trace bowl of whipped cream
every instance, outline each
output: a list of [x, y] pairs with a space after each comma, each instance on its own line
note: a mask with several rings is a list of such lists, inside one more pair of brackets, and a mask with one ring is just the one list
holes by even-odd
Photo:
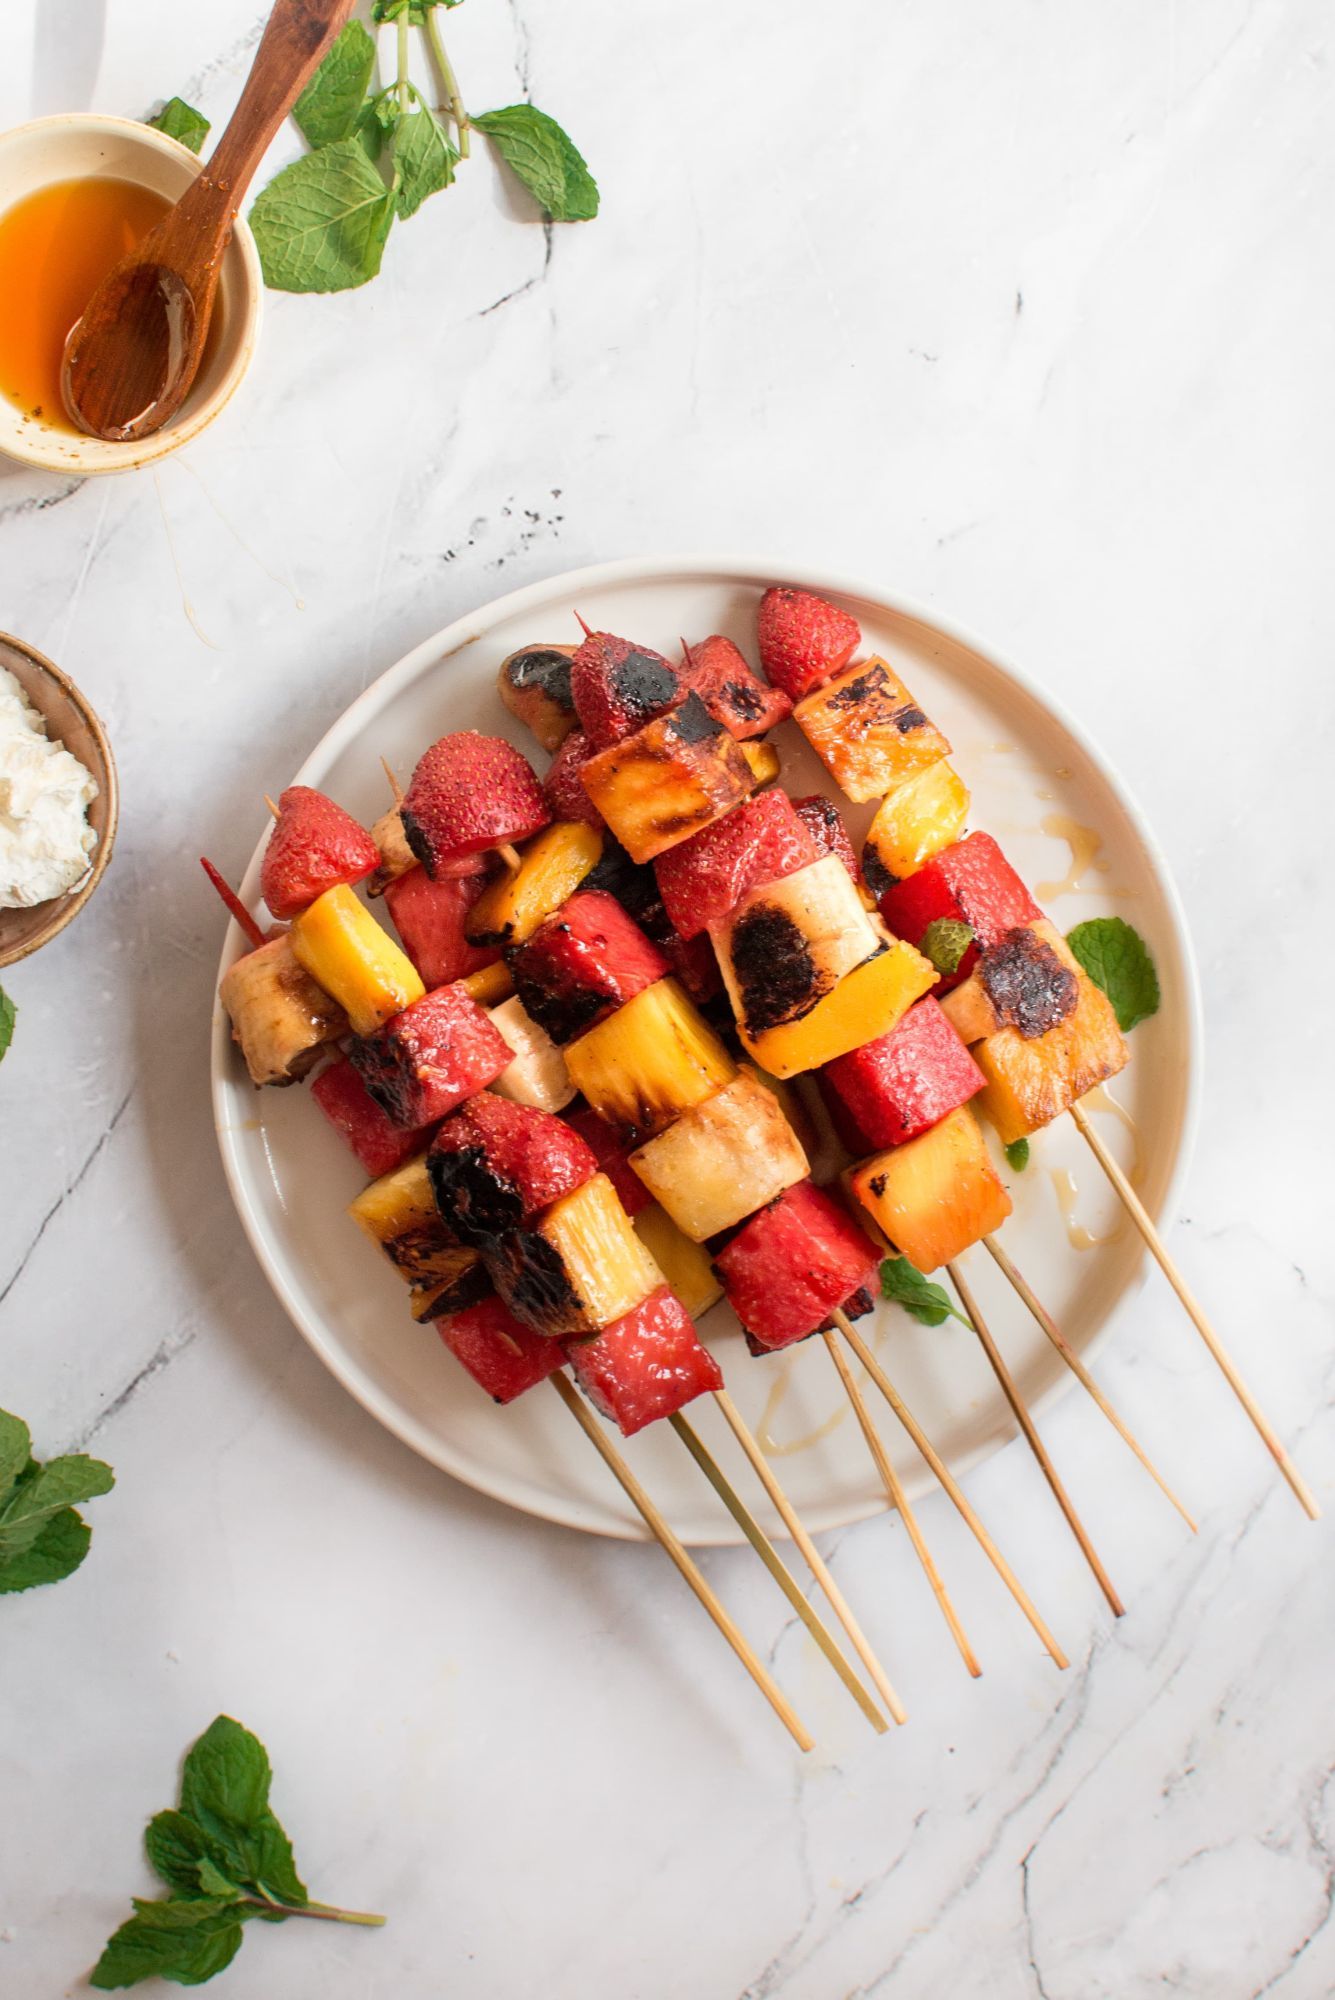
[[0, 632], [0, 967], [29, 956], [61, 931], [90, 899], [109, 861], [116, 831], [118, 796], [114, 759], [100, 720], [77, 686], [47, 658], [18, 638]]

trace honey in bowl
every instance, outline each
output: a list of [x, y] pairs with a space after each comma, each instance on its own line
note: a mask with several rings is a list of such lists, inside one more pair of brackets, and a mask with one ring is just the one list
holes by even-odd
[[[102, 279], [167, 212], [172, 202], [155, 190], [120, 178], [88, 177], [49, 184], [23, 198], [0, 216], [0, 390], [26, 416], [56, 429], [78, 434], [64, 408], [60, 385], [64, 342]], [[200, 367], [204, 373], [216, 342], [222, 312], [215, 309]]]

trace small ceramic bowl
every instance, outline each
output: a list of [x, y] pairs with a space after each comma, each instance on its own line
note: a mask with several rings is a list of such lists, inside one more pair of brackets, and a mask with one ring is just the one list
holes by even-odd
[[75, 684], [48, 659], [16, 637], [0, 632], [0, 666], [13, 674], [34, 708], [43, 716], [49, 737], [60, 741], [91, 772], [99, 791], [88, 810], [88, 819], [98, 838], [87, 875], [64, 895], [26, 909], [0, 908], [0, 968], [34, 953], [67, 926], [91, 898], [110, 861], [118, 822], [118, 781], [111, 747], [98, 716]]
[[[160, 432], [138, 441], [114, 442], [84, 436], [34, 419], [0, 394], [0, 453], [41, 468], [81, 475], [129, 470], [158, 460], [198, 436], [221, 413], [249, 367], [258, 334], [264, 285], [255, 243], [246, 223], [239, 217], [224, 257], [216, 313], [221, 316], [213, 350], [180, 411]], [[92, 176], [132, 180], [177, 201], [200, 170], [200, 161], [175, 139], [136, 121], [88, 112], [45, 117], [0, 134], [0, 216], [25, 196], [50, 183]]]

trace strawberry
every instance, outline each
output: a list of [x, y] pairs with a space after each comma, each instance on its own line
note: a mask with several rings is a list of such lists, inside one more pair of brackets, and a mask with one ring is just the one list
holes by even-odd
[[606, 823], [589, 796], [582, 781], [582, 769], [595, 753], [594, 747], [582, 730], [576, 730], [567, 736], [554, 757], [543, 781], [543, 792], [552, 816], [559, 821], [583, 823], [601, 832]]
[[732, 641], [717, 633], [690, 647], [683, 642], [686, 682], [700, 697], [708, 711], [738, 740], [761, 736], [789, 716], [793, 702], [781, 689], [768, 686], [755, 672]]
[[528, 837], [547, 824], [551, 816], [536, 777], [525, 758], [504, 739], [464, 730], [438, 739], [419, 760], [401, 807], [404, 830], [410, 848], [434, 880], [454, 859]]
[[282, 791], [278, 816], [263, 858], [260, 890], [272, 914], [281, 920], [297, 916], [330, 887], [360, 882], [379, 865], [379, 852], [367, 831], [331, 799], [311, 788], [297, 785]]
[[607, 632], [589, 632], [571, 660], [571, 692], [581, 727], [595, 750], [607, 749], [680, 703], [686, 690], [686, 675], [660, 654]]
[[761, 664], [768, 679], [796, 700], [843, 668], [862, 639], [857, 621], [849, 614], [812, 593], [778, 585], [766, 591], [759, 606], [758, 633]]

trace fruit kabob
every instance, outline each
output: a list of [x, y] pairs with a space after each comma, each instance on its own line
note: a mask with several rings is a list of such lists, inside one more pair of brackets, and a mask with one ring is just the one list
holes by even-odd
[[[1081, 1101], [1130, 1059], [1114, 1010], [1043, 913], [990, 834], [964, 831], [970, 794], [949, 762], [950, 746], [884, 658], [851, 662], [862, 636], [852, 615], [806, 591], [776, 587], [764, 594], [759, 611], [759, 652], [766, 672], [794, 698], [793, 719], [850, 800], [881, 800], [863, 849], [863, 872], [891, 932], [924, 948], [937, 972], [933, 990], [984, 1078], [977, 1102], [1005, 1145], [1012, 1146], [1069, 1112], [1306, 1513], [1316, 1519], [1318, 1503], [1183, 1280], [1148, 1213], [1088, 1118]], [[912, 1142], [919, 1155], [888, 1174], [878, 1159], [854, 1175], [859, 1197], [876, 1213], [899, 1182], [963, 1143], [957, 1126]], [[982, 1239], [1051, 1339], [1057, 1330], [987, 1232]]]
[[[672, 935], [689, 947], [732, 907], [747, 878], [773, 884], [786, 868], [793, 877], [755, 923], [716, 950], [733, 998], [755, 1001], [742, 1025], [742, 1043], [771, 1076], [740, 1068], [694, 1010], [683, 1019], [680, 993], [671, 982], [650, 983], [609, 1012], [597, 985], [583, 988], [602, 1017], [591, 1023], [573, 999], [582, 967], [569, 956], [588, 951], [563, 913], [508, 953], [519, 996], [564, 1050], [568, 1072], [591, 1106], [633, 1147], [628, 1163], [686, 1238], [713, 1246], [713, 1264], [756, 1352], [773, 1352], [870, 1309], [881, 1254], [840, 1203], [812, 1182], [802, 1144], [774, 1094], [773, 1082], [862, 1039], [870, 1011], [893, 1021], [936, 975], [908, 945], [889, 945], [849, 880], [852, 855], [826, 851], [848, 841], [828, 801], [804, 801], [805, 817], [777, 790], [714, 806], [707, 816], [664, 811], [664, 798], [684, 794], [681, 711], [691, 693], [658, 656], [613, 635], [587, 631], [552, 704], [570, 709], [563, 746], [578, 734], [583, 804], [572, 795], [567, 805], [609, 828], [632, 863], [653, 862]], [[868, 1418], [863, 1427], [972, 1671], [978, 1667]], [[944, 1483], [1055, 1659], [1065, 1657], [948, 1472]], [[625, 659], [660, 661], [653, 690], [677, 706], [644, 722], [642, 704], [624, 699]], [[605, 956], [616, 927], [603, 920], [599, 943]], [[689, 1083], [676, 1074], [683, 1048], [688, 1052]], [[709, 640], [702, 652], [716, 652], [730, 641]]]
[[[261, 876], [266, 902], [293, 921], [290, 932], [268, 941], [227, 890], [226, 898], [256, 947], [230, 967], [220, 990], [253, 1078], [289, 1082], [341, 1031], [353, 1031], [350, 1053], [316, 1078], [313, 1093], [376, 1178], [352, 1210], [412, 1283], [415, 1313], [436, 1319], [455, 1356], [498, 1400], [509, 1401], [569, 1361], [593, 1402], [628, 1434], [663, 1415], [679, 1424], [682, 1405], [721, 1384], [721, 1377], [583, 1141], [546, 1112], [490, 1094], [510, 1070], [527, 1067], [463, 981], [427, 991], [418, 970], [351, 892], [381, 861], [373, 841], [331, 802], [299, 786], [285, 793]], [[433, 858], [449, 820], [447, 880], [459, 880], [468, 849], [547, 817], [529, 767], [509, 747], [473, 737], [427, 753], [406, 822]], [[783, 1566], [697, 1439], [686, 1441], [872, 1720], [882, 1720]], [[594, 1440], [661, 1541], [665, 1523], [605, 1439]], [[467, 1176], [494, 1191], [488, 1228], [468, 1224]], [[664, 1545], [720, 1623], [718, 1602], [673, 1536]], [[487, 766], [487, 790], [461, 784], [469, 759]], [[564, 1346], [548, 1337], [558, 1325], [583, 1337]], [[501, 1229], [495, 1206], [505, 1188], [510, 1227]], [[276, 945], [282, 955], [282, 977], [268, 973]], [[506, 805], [506, 778], [521, 810]]]

